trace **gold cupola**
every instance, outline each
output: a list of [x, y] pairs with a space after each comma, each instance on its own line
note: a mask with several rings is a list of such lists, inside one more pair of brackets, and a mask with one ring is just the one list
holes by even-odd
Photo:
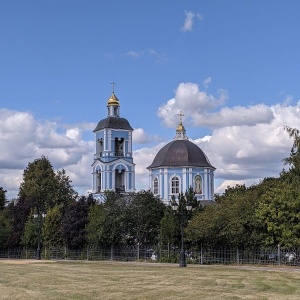
[[112, 92], [112, 94], [110, 98], [108, 99], [107, 106], [118, 106], [120, 105], [119, 100], [116, 96], [114, 92]]

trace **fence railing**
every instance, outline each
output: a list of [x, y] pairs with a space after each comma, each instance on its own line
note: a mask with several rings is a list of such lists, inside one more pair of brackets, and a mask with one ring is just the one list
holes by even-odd
[[[185, 252], [187, 263], [200, 264], [236, 264], [259, 265], [280, 265], [300, 266], [300, 248], [282, 248], [278, 246], [274, 248], [250, 250], [230, 249], [225, 248], [215, 249], [201, 247], [200, 249], [196, 248], [190, 249]], [[72, 250], [65, 248], [44, 248], [42, 252], [42, 259], [59, 260], [111, 260], [134, 261], [148, 261], [171, 262], [175, 263], [179, 261], [179, 249], [168, 247], [168, 249], [157, 246], [153, 247], [141, 246], [138, 245], [134, 246], [127, 246], [119, 247], [113, 246], [109, 248], [88, 248]], [[0, 249], [0, 258], [13, 259], [36, 259], [38, 250], [22, 248], [17, 249]]]

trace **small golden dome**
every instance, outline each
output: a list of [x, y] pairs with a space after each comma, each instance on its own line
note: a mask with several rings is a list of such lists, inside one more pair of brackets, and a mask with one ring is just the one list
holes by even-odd
[[185, 129], [182, 123], [183, 122], [180, 122], [176, 130], [177, 131], [185, 131]]
[[107, 105], [110, 106], [119, 106], [119, 101], [117, 97], [115, 96], [114, 91], [111, 96], [108, 100]]

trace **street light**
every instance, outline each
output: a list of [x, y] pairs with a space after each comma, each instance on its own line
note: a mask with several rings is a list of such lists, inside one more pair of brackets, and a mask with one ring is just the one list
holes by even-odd
[[190, 202], [188, 202], [186, 196], [184, 196], [185, 203], [184, 207], [184, 203], [180, 203], [180, 199], [184, 198], [183, 197], [179, 197], [179, 205], [176, 201], [174, 197], [171, 201], [171, 202], [172, 209], [175, 215], [177, 215], [180, 217], [180, 221], [181, 241], [180, 262], [179, 265], [181, 267], [186, 267], [186, 259], [184, 245], [184, 228], [186, 224], [188, 215], [191, 210], [192, 210], [192, 206]]
[[34, 213], [34, 215], [33, 215], [35, 220], [38, 224], [38, 240], [37, 255], [37, 259], [40, 260], [41, 260], [41, 227], [44, 220], [46, 216], [46, 214], [44, 213]]

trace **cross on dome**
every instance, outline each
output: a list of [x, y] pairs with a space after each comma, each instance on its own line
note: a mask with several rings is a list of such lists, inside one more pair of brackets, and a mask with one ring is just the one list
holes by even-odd
[[112, 93], [114, 93], [114, 86], [117, 84], [114, 82], [111, 83], [112, 87]]
[[179, 114], [177, 114], [180, 118], [180, 123], [182, 123], [182, 118], [184, 115], [182, 112], [181, 110]]
[[183, 139], [188, 139], [187, 135], [186, 137], [186, 132], [185, 128], [182, 123], [182, 118], [184, 115], [181, 110], [179, 114], [176, 114], [180, 117], [180, 121], [178, 126], [176, 130], [176, 135], [174, 139], [176, 140]]

